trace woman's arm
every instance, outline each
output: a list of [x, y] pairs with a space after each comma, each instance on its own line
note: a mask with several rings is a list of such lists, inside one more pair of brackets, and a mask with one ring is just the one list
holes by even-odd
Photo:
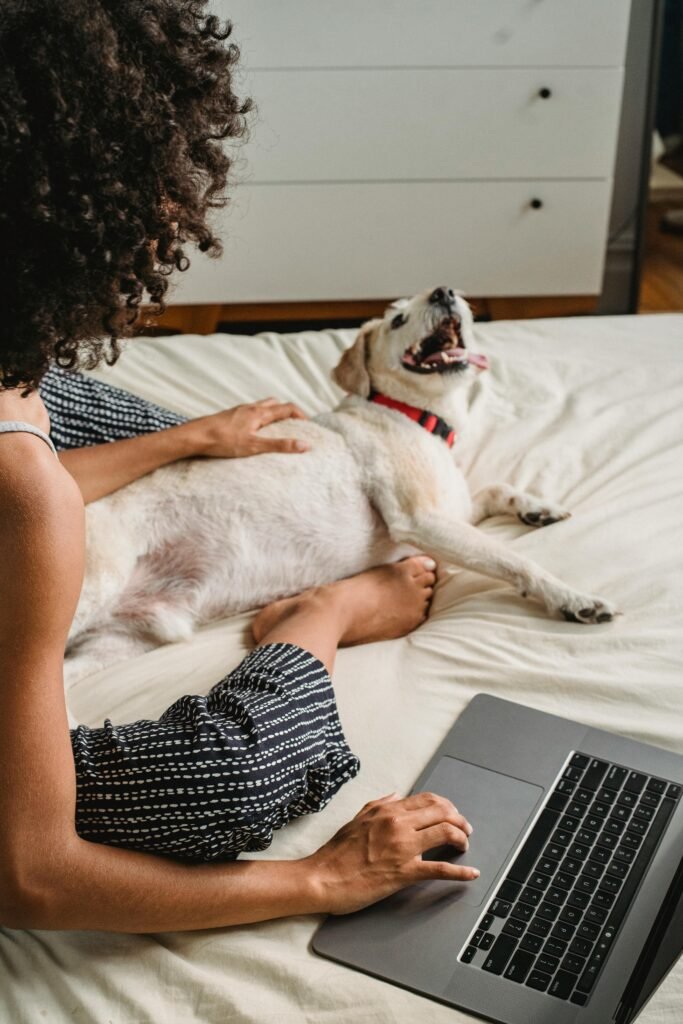
[[230, 458], [270, 452], [304, 452], [309, 448], [305, 442], [290, 438], [275, 438], [261, 435], [257, 432], [268, 423], [290, 418], [305, 418], [305, 414], [295, 405], [269, 398], [256, 403], [244, 405], [156, 432], [124, 440], [60, 452], [60, 460], [78, 484], [86, 504], [96, 500], [164, 465], [182, 458], [201, 456]]
[[30, 435], [14, 434], [3, 437], [0, 447], [0, 835], [0, 923], [12, 927], [100, 929], [133, 932], [201, 929], [311, 912], [344, 912], [367, 904], [424, 877], [464, 880], [475, 876], [472, 869], [420, 860], [422, 851], [448, 841], [465, 847], [467, 825], [448, 800], [420, 795], [401, 802], [391, 798], [369, 805], [312, 857], [292, 862], [244, 861], [222, 865], [185, 865], [151, 855], [116, 849], [80, 840], [75, 831], [76, 780], [63, 694], [63, 650], [79, 594], [83, 569], [83, 503], [77, 488], [42, 441]]

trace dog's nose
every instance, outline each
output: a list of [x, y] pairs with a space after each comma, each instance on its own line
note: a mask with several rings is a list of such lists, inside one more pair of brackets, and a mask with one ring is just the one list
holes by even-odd
[[438, 287], [433, 291], [429, 297], [429, 304], [440, 305], [451, 309], [455, 304], [455, 294], [452, 288]]

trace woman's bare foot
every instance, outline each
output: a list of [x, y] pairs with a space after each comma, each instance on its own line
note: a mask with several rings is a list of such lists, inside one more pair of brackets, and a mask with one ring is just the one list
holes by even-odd
[[426, 555], [407, 558], [399, 562], [381, 566], [329, 585], [314, 588], [299, 595], [274, 602], [263, 609], [253, 620], [252, 630], [255, 641], [260, 644], [272, 633], [285, 625], [288, 620], [308, 614], [317, 618], [323, 617], [336, 634], [338, 645], [349, 645], [400, 637], [411, 631], [426, 619], [435, 581], [435, 562]]

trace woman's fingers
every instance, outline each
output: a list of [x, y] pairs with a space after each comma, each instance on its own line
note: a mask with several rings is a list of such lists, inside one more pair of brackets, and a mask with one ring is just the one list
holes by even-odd
[[414, 869], [414, 877], [415, 881], [429, 879], [453, 881], [472, 881], [479, 877], [480, 871], [476, 867], [452, 864], [445, 861], [433, 861], [423, 860], [419, 858], [416, 862]]
[[263, 403], [258, 403], [260, 426], [264, 426], [270, 423], [285, 419], [293, 418], [300, 419], [307, 419], [306, 415], [298, 406], [293, 403], [281, 403], [267, 398]]
[[472, 826], [453, 803], [444, 797], [428, 792], [410, 795], [403, 802], [404, 808], [410, 812], [416, 829], [422, 829], [446, 821], [460, 827], [468, 836], [473, 831]]
[[441, 823], [416, 831], [415, 835], [420, 853], [446, 845], [450, 845], [460, 850], [466, 851], [469, 846], [467, 835], [462, 829], [448, 822]]
[[267, 438], [259, 438], [255, 441], [259, 455], [270, 452], [291, 453], [302, 453], [310, 450], [310, 445], [306, 442], [302, 440], [293, 438]]

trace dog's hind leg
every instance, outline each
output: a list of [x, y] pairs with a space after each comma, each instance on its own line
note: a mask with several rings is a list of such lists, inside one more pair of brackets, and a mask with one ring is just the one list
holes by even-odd
[[506, 484], [489, 485], [476, 493], [472, 500], [472, 515], [471, 520], [475, 525], [487, 518], [498, 515], [516, 516], [525, 524], [540, 527], [547, 526], [570, 517], [571, 513], [557, 504], [544, 499]]

